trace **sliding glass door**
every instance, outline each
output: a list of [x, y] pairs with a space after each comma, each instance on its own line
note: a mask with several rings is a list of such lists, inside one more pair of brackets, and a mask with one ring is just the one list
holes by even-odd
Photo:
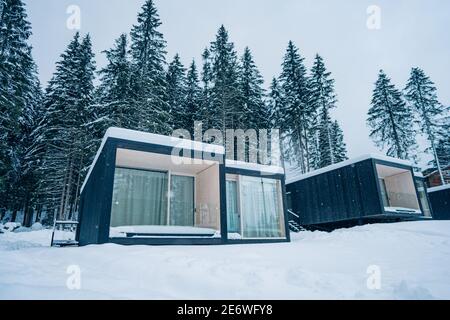
[[387, 190], [385, 181], [383, 178], [379, 178], [379, 183], [381, 196], [383, 204], [384, 207], [388, 207], [390, 206], [388, 193]]
[[227, 217], [228, 233], [239, 233], [241, 232], [239, 208], [238, 203], [237, 181], [233, 180], [228, 180], [230, 181], [226, 181], [226, 188], [227, 210]]
[[[235, 181], [227, 181], [227, 200], [228, 232], [239, 232], [243, 238], [276, 238], [285, 236], [285, 229], [283, 215], [283, 208], [281, 194], [280, 180], [243, 176], [238, 176], [238, 189]], [[236, 217], [235, 212], [239, 212], [239, 217], [243, 224], [234, 223]]]
[[170, 214], [169, 212], [170, 225], [175, 226], [194, 226], [194, 177], [190, 176], [171, 175], [170, 180], [171, 187], [170, 200]]
[[[194, 189], [194, 177], [190, 176], [171, 175], [167, 172], [162, 172], [145, 170], [122, 168], [117, 167], [115, 172], [111, 218], [111, 227], [142, 226], [194, 226], [194, 212], [195, 208]], [[170, 181], [170, 193], [169, 192], [169, 179]], [[169, 193], [170, 199], [167, 198]]]
[[162, 172], [122, 168], [116, 168], [115, 172], [111, 218], [111, 227], [124, 226], [147, 225], [166, 225], [168, 212], [167, 208], [168, 172]]

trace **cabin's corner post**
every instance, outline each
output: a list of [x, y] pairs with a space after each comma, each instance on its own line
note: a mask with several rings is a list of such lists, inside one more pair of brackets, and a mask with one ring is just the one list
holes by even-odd
[[377, 197], [380, 209], [380, 213], [382, 214], [386, 213], [385, 212], [383, 201], [381, 195], [381, 189], [379, 181], [379, 177], [378, 172], [376, 166], [377, 162], [376, 160], [372, 158], [371, 161], [372, 168], [376, 183], [376, 188], [377, 192], [376, 197]]
[[[419, 205], [419, 208], [422, 213], [422, 216], [425, 216], [425, 211], [423, 207], [418, 188], [418, 185], [417, 185], [413, 167], [411, 167], [410, 171], [412, 176], [414, 188], [416, 193], [417, 201]], [[430, 210], [430, 214], [432, 214], [431, 211], [431, 207]], [[427, 193], [425, 188], [425, 194]], [[428, 198], [426, 200], [430, 201], [428, 199]]]
[[116, 161], [117, 143], [116, 141], [108, 141], [105, 150], [105, 165], [102, 174], [103, 175], [100, 180], [102, 185], [98, 189], [101, 194], [101, 207], [99, 220], [98, 239], [98, 243], [101, 244], [109, 242], [109, 235], [111, 216], [112, 201], [114, 184], [115, 166]]
[[76, 230], [75, 239], [79, 244], [80, 240], [80, 232], [82, 225], [82, 220], [84, 208], [84, 193], [81, 193], [80, 195], [80, 199], [78, 217], [78, 224]]
[[290, 242], [290, 238], [289, 219], [289, 215], [287, 205], [287, 197], [286, 190], [285, 177], [280, 178], [282, 194], [282, 200], [283, 212], [285, 231], [286, 241], [289, 242]]
[[220, 188], [219, 192], [220, 196], [220, 227], [222, 243], [228, 243], [228, 229], [227, 224], [226, 191], [226, 179], [225, 158], [224, 154], [219, 165], [219, 188]]

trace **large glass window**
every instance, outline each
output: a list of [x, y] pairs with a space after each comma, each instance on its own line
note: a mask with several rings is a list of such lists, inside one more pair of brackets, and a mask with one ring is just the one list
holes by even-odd
[[240, 233], [240, 217], [238, 204], [237, 181], [233, 180], [227, 180], [226, 183], [226, 188], [227, 194], [226, 192], [227, 206], [227, 217], [228, 233]]
[[[231, 181], [227, 185], [227, 208], [229, 224], [233, 230], [228, 232], [236, 232], [237, 227], [240, 227], [239, 233], [245, 238], [266, 238], [285, 237], [283, 214], [283, 208], [281, 196], [281, 188], [279, 180], [242, 176], [238, 176], [238, 189], [236, 184]], [[232, 223], [235, 219], [237, 210], [241, 214], [242, 225]], [[239, 200], [233, 200], [239, 197]]]
[[115, 173], [112, 205], [111, 218], [111, 227], [124, 226], [147, 225], [167, 225], [167, 205], [168, 173], [164, 172], [119, 168], [116, 168]]
[[431, 217], [431, 213], [428, 200], [427, 194], [424, 181], [416, 179], [415, 181], [416, 183], [417, 190], [419, 195], [419, 199], [421, 203], [423, 211], [424, 211], [424, 215], [428, 217]]
[[194, 226], [194, 177], [188, 176], [171, 175], [170, 180], [171, 187], [170, 208], [170, 225], [175, 226]]
[[168, 237], [177, 236], [220, 237], [220, 178], [219, 163], [207, 160], [192, 162], [190, 158], [176, 157], [169, 155], [118, 148], [116, 154], [115, 172], [109, 237], [113, 238], [132, 237]]
[[379, 182], [380, 188], [381, 196], [383, 203], [384, 207], [389, 207], [389, 200], [387, 191], [385, 181], [383, 178], [379, 178]]
[[411, 170], [392, 166], [376, 164], [377, 176], [378, 174], [381, 196], [385, 211], [391, 212], [412, 213], [417, 214], [421, 213], [415, 185]]

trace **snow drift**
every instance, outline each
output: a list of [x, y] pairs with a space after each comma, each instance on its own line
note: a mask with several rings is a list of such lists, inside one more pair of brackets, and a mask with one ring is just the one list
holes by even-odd
[[[0, 299], [108, 299], [112, 298], [137, 299], [438, 299], [450, 299], [450, 221], [422, 221], [391, 224], [378, 224], [338, 230], [331, 233], [315, 232], [304, 232], [293, 235], [292, 243], [248, 245], [210, 246], [124, 246], [111, 244], [69, 248], [49, 248], [51, 232], [47, 230], [0, 234]], [[374, 265], [379, 271], [380, 289], [371, 289], [367, 284], [371, 276], [369, 272]], [[80, 272], [80, 289], [68, 289], [67, 282], [77, 268]]]

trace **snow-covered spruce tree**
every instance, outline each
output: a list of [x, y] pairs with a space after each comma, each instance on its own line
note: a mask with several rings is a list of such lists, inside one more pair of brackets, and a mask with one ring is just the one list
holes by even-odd
[[264, 81], [253, 59], [252, 53], [247, 46], [241, 59], [240, 88], [242, 96], [241, 101], [243, 109], [243, 115], [242, 122], [245, 129], [266, 129], [268, 126], [268, 111], [264, 99], [265, 93], [263, 87], [262, 88]]
[[334, 156], [334, 148], [332, 138], [332, 133], [331, 131], [332, 121], [327, 109], [321, 111], [319, 117], [318, 136], [319, 145], [318, 149], [319, 157], [319, 168], [325, 167], [335, 163]]
[[281, 153], [282, 161], [284, 161], [285, 149], [285, 145], [282, 144], [288, 141], [286, 135], [290, 134], [289, 133], [289, 128], [283, 120], [283, 116], [285, 113], [285, 107], [283, 90], [277, 78], [275, 76], [271, 82], [267, 96], [266, 102], [268, 115], [268, 128], [275, 129], [279, 129], [280, 148]]
[[311, 117], [311, 120], [309, 124], [308, 137], [309, 145], [308, 143], [309, 160], [308, 164], [310, 170], [315, 170], [321, 168], [320, 161], [321, 157], [320, 150], [320, 120], [318, 116], [317, 117], [317, 112], [314, 112]]
[[144, 131], [162, 134], [167, 134], [171, 132], [169, 108], [167, 101], [166, 90], [165, 53], [166, 43], [161, 32], [159, 30], [161, 23], [157, 10], [152, 0], [146, 0], [141, 12], [138, 14], [137, 23], [131, 30], [131, 41], [132, 73], [133, 109], [139, 110], [139, 122], [138, 129]]
[[444, 109], [443, 105], [439, 103], [436, 93], [436, 88], [434, 84], [421, 68], [412, 68], [410, 76], [405, 89], [405, 96], [408, 103], [411, 107], [415, 115], [415, 120], [419, 126], [420, 130], [424, 134], [428, 141], [430, 146], [426, 151], [431, 151], [434, 161], [433, 165], [438, 169], [441, 177], [442, 183], [444, 183], [441, 167], [437, 153], [437, 147], [438, 139], [446, 133], [443, 125], [438, 122], [444, 116]]
[[233, 43], [229, 41], [228, 33], [223, 25], [218, 30], [215, 41], [211, 43], [210, 54], [211, 52], [211, 80], [210, 101], [208, 113], [211, 119], [209, 126], [222, 131], [225, 137], [225, 130], [233, 128], [243, 128], [243, 110], [241, 107], [241, 93], [239, 83], [239, 66], [236, 52]]
[[184, 103], [184, 107], [185, 113], [183, 121], [183, 128], [188, 129], [193, 137], [194, 129], [194, 123], [197, 121], [202, 121], [202, 114], [201, 110], [202, 100], [202, 91], [199, 82], [199, 77], [196, 65], [194, 60], [193, 60], [187, 72], [186, 83], [186, 94]]
[[269, 118], [270, 126], [273, 128], [277, 128], [283, 131], [287, 131], [286, 123], [283, 120], [283, 116], [285, 113], [285, 104], [283, 100], [284, 96], [283, 92], [278, 80], [274, 77], [270, 85], [267, 104], [268, 104]]
[[446, 167], [450, 166], [450, 134], [446, 137], [448, 138], [443, 138], [438, 141], [436, 145], [436, 154], [439, 160], [439, 162], [442, 168], [446, 168]]
[[[39, 197], [38, 188], [41, 177], [39, 173], [39, 167], [45, 147], [42, 140], [44, 129], [43, 124], [45, 112], [42, 102], [43, 96], [40, 84], [36, 76], [33, 92], [32, 90], [30, 102], [26, 104], [19, 121], [20, 125], [20, 140], [16, 147], [14, 172], [15, 174], [14, 184], [10, 184], [11, 194], [15, 194], [19, 199], [18, 204], [20, 204], [23, 211], [23, 218], [22, 225], [29, 227], [34, 221], [39, 221], [42, 209]], [[33, 221], [33, 214], [36, 213], [35, 220]]]
[[128, 52], [128, 43], [126, 34], [122, 34], [115, 42], [114, 47], [109, 50], [104, 51], [108, 62], [106, 66], [99, 71], [100, 79], [100, 83], [96, 93], [96, 98], [98, 105], [99, 119], [102, 119], [104, 131], [110, 126], [114, 126], [132, 129], [138, 129], [139, 119], [139, 109], [135, 109], [136, 105], [133, 102], [133, 98], [131, 88], [131, 65]]
[[331, 130], [332, 142], [334, 147], [333, 150], [335, 163], [338, 163], [344, 161], [348, 159], [346, 145], [344, 141], [344, 137], [343, 132], [337, 120], [336, 119], [333, 123], [332, 121]]
[[31, 47], [28, 43], [31, 32], [31, 26], [27, 19], [24, 3], [20, 0], [1, 0], [0, 5], [0, 211], [4, 214], [6, 210], [12, 210], [14, 220], [18, 210], [29, 214], [34, 203], [33, 192], [36, 183], [35, 166], [38, 148], [36, 146], [36, 137], [33, 133], [39, 119], [38, 115], [32, 115], [37, 109], [41, 94], [39, 83], [37, 79], [37, 69], [31, 54]]
[[288, 127], [290, 148], [285, 148], [286, 153], [284, 157], [297, 164], [302, 172], [308, 171], [309, 147], [309, 139], [308, 134], [311, 111], [308, 105], [309, 93], [309, 84], [304, 63], [304, 58], [302, 58], [293, 42], [289, 41], [288, 47], [282, 63], [282, 71], [279, 80], [283, 90], [285, 106], [281, 117]]
[[185, 127], [186, 123], [185, 119], [186, 115], [185, 105], [186, 91], [186, 70], [181, 62], [178, 54], [176, 54], [173, 59], [173, 60], [169, 65], [166, 77], [167, 87], [167, 100], [171, 117], [171, 127], [174, 129], [184, 129], [188, 130], [189, 128]]
[[200, 118], [197, 120], [202, 122], [204, 128], [209, 128], [213, 127], [212, 122], [213, 121], [211, 112], [212, 108], [211, 94], [212, 88], [212, 75], [211, 54], [208, 48], [205, 48], [202, 54], [202, 68], [201, 77], [202, 89], [200, 109]]
[[71, 218], [77, 210], [80, 189], [87, 167], [91, 163], [97, 141], [92, 123], [97, 117], [94, 107], [94, 88], [93, 84], [95, 68], [94, 58], [90, 37], [86, 36], [80, 43], [80, 35], [77, 33], [57, 63], [56, 70], [47, 88], [45, 101], [46, 115], [45, 141], [47, 145], [43, 162], [41, 168], [43, 179], [40, 190], [41, 194], [45, 195], [45, 203], [51, 214], [56, 213], [59, 219]]
[[411, 111], [406, 105], [401, 93], [391, 82], [384, 72], [380, 70], [375, 86], [370, 109], [369, 108], [367, 123], [371, 130], [370, 135], [378, 147], [383, 149], [387, 147], [386, 155], [404, 159], [411, 158], [411, 151], [415, 144], [415, 133], [413, 129], [413, 117]]
[[310, 89], [309, 104], [310, 112], [314, 115], [318, 114], [319, 120], [318, 126], [319, 138], [319, 144], [318, 148], [320, 154], [319, 167], [327, 166], [335, 163], [331, 127], [332, 123], [330, 114], [330, 110], [336, 107], [336, 97], [334, 89], [334, 79], [331, 78], [331, 73], [327, 71], [321, 56], [316, 55], [314, 63], [311, 70], [310, 83]]

